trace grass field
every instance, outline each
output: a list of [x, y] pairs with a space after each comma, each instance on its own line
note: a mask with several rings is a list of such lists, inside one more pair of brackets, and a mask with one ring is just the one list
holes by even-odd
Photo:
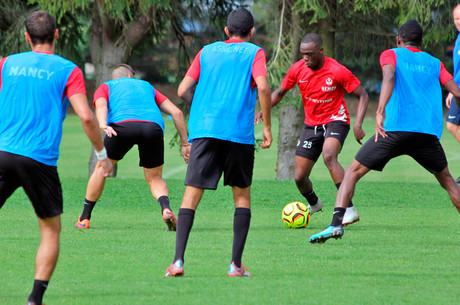
[[[228, 278], [226, 273], [230, 260], [232, 237], [233, 206], [230, 188], [220, 186], [216, 192], [206, 191], [196, 216], [185, 258], [185, 276], [181, 278], [164, 278], [164, 272], [174, 256], [175, 233], [167, 231], [162, 221], [158, 204], [154, 204], [137, 163], [137, 150], [132, 151], [120, 164], [118, 178], [109, 180], [104, 193], [93, 213], [92, 229], [83, 231], [72, 228], [81, 210], [87, 181], [87, 161], [90, 150], [76, 118], [66, 120], [59, 167], [64, 192], [65, 212], [62, 217], [61, 253], [58, 265], [44, 299], [46, 304], [276, 304], [292, 303], [301, 304], [460, 304], [458, 256], [460, 252], [460, 227], [459, 216], [445, 192], [437, 184], [434, 178], [408, 158], [398, 158], [392, 161], [382, 173], [371, 173], [358, 184], [354, 201], [362, 221], [347, 228], [342, 240], [333, 240], [321, 245], [309, 245], [308, 238], [330, 224], [336, 191], [322, 162], [318, 162], [312, 175], [316, 191], [325, 203], [324, 212], [315, 214], [306, 230], [287, 230], [281, 222], [281, 208], [289, 202], [302, 199], [292, 181], [275, 181], [276, 147], [256, 154], [255, 177], [252, 189], [253, 215], [243, 261], [255, 276], [251, 278]], [[7, 202], [0, 213], [0, 304], [24, 304], [32, 286], [34, 269], [33, 263], [39, 239], [36, 217], [24, 193], [18, 190]], [[176, 148], [166, 149], [165, 176], [169, 186], [173, 209], [177, 211], [184, 188], [185, 167]], [[455, 179], [460, 173], [460, 152], [454, 138], [446, 132], [442, 141]], [[351, 162], [358, 146], [350, 135], [339, 159], [345, 167]], [[369, 137], [372, 133], [374, 122], [370, 120], [364, 125]], [[173, 135], [168, 121], [167, 138]]]

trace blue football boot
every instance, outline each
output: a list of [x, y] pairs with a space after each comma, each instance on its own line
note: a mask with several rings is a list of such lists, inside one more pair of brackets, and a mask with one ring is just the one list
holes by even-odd
[[334, 238], [337, 239], [342, 238], [343, 234], [344, 236], [344, 231], [342, 225], [338, 226], [330, 226], [325, 229], [325, 230], [310, 237], [309, 240], [310, 243], [323, 243], [330, 238]]

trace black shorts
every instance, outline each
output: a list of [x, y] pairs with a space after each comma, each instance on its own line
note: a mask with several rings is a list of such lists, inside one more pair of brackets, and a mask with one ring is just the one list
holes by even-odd
[[451, 106], [446, 117], [446, 121], [452, 123], [456, 125], [460, 125], [460, 109], [455, 101], [455, 100], [456, 99], [452, 98]]
[[188, 166], [184, 185], [215, 190], [222, 173], [224, 173], [224, 185], [236, 186], [242, 188], [250, 186], [252, 182], [253, 169], [254, 165], [254, 145], [236, 143], [228, 141], [210, 138], [193, 139]]
[[107, 150], [108, 158], [118, 161], [122, 159], [129, 150], [136, 144], [138, 145], [139, 157], [139, 167], [152, 168], [160, 166], [164, 164], [164, 148], [163, 131], [158, 124], [151, 122], [131, 121], [109, 125], [117, 132], [117, 136], [108, 137], [107, 134], [104, 138], [104, 144]]
[[321, 154], [323, 146], [325, 139], [330, 137], [337, 138], [343, 146], [345, 140], [348, 134], [350, 129], [350, 125], [344, 122], [340, 121], [334, 121], [324, 125], [312, 126], [305, 124], [302, 130], [300, 138], [297, 144], [295, 155], [311, 160], [316, 162]]
[[411, 157], [423, 167], [431, 173], [438, 173], [445, 169], [447, 165], [447, 160], [441, 144], [436, 136], [422, 133], [408, 132], [387, 132], [388, 137], [384, 138], [379, 135], [377, 143], [375, 140], [375, 136], [371, 137], [361, 148], [355, 157], [356, 160], [368, 168], [373, 170], [382, 171], [388, 161], [391, 159], [401, 155], [408, 155]]
[[62, 214], [63, 210], [63, 201], [61, 183], [55, 166], [49, 166], [27, 157], [6, 152], [0, 151], [0, 209], [5, 202], [17, 188], [22, 187], [30, 200], [38, 217], [43, 218], [47, 218], [56, 216]]

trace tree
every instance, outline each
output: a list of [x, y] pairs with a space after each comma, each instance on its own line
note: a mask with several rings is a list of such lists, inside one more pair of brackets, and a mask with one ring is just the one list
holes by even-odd
[[[273, 51], [273, 55], [267, 65], [270, 84], [273, 89], [278, 87], [291, 64], [298, 60], [300, 55], [299, 50], [301, 35], [301, 18], [299, 12], [294, 9], [294, 0], [280, 0], [277, 4], [278, 9], [279, 29], [277, 40]], [[284, 180], [288, 180], [293, 178], [294, 168], [294, 155], [298, 137], [303, 126], [303, 108], [299, 102], [298, 91], [294, 90], [286, 95], [278, 107], [279, 119], [278, 152], [276, 169], [277, 179]]]

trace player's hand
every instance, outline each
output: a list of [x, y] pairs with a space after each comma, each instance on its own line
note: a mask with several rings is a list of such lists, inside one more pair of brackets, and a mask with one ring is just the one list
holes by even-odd
[[361, 140], [365, 137], [365, 133], [363, 129], [362, 130], [362, 125], [355, 124], [353, 127], [354, 133], [355, 138], [360, 145], [362, 145], [362, 144]]
[[191, 147], [189, 143], [188, 145], [182, 145], [181, 150], [181, 154], [184, 159], [185, 163], [188, 164], [189, 159], [190, 155], [190, 151]]
[[100, 126], [101, 130], [106, 133], [108, 137], [117, 136], [117, 134], [115, 130], [110, 126], [104, 125], [105, 126]]
[[254, 121], [254, 125], [259, 124], [257, 123], [263, 122], [263, 116], [262, 111], [259, 111], [256, 115]]
[[376, 117], [376, 123], [375, 127], [376, 131], [375, 136], [375, 141], [376, 143], [378, 139], [378, 135], [380, 135], [384, 138], [388, 137], [387, 136], [385, 129], [384, 130], [383, 125], [384, 119], [383, 114], [378, 114], [377, 112]]
[[109, 158], [107, 158], [99, 161], [101, 166], [103, 170], [103, 173], [104, 177], [108, 177], [112, 171], [113, 167], [113, 165]]
[[264, 126], [263, 133], [264, 140], [260, 145], [262, 149], [266, 149], [270, 147], [272, 143], [273, 139], [272, 138], [271, 130], [269, 128], [265, 128]]
[[451, 107], [452, 97], [453, 99], [453, 94], [451, 93], [449, 93], [448, 96], [447, 96], [445, 101], [447, 108], [450, 108]]

